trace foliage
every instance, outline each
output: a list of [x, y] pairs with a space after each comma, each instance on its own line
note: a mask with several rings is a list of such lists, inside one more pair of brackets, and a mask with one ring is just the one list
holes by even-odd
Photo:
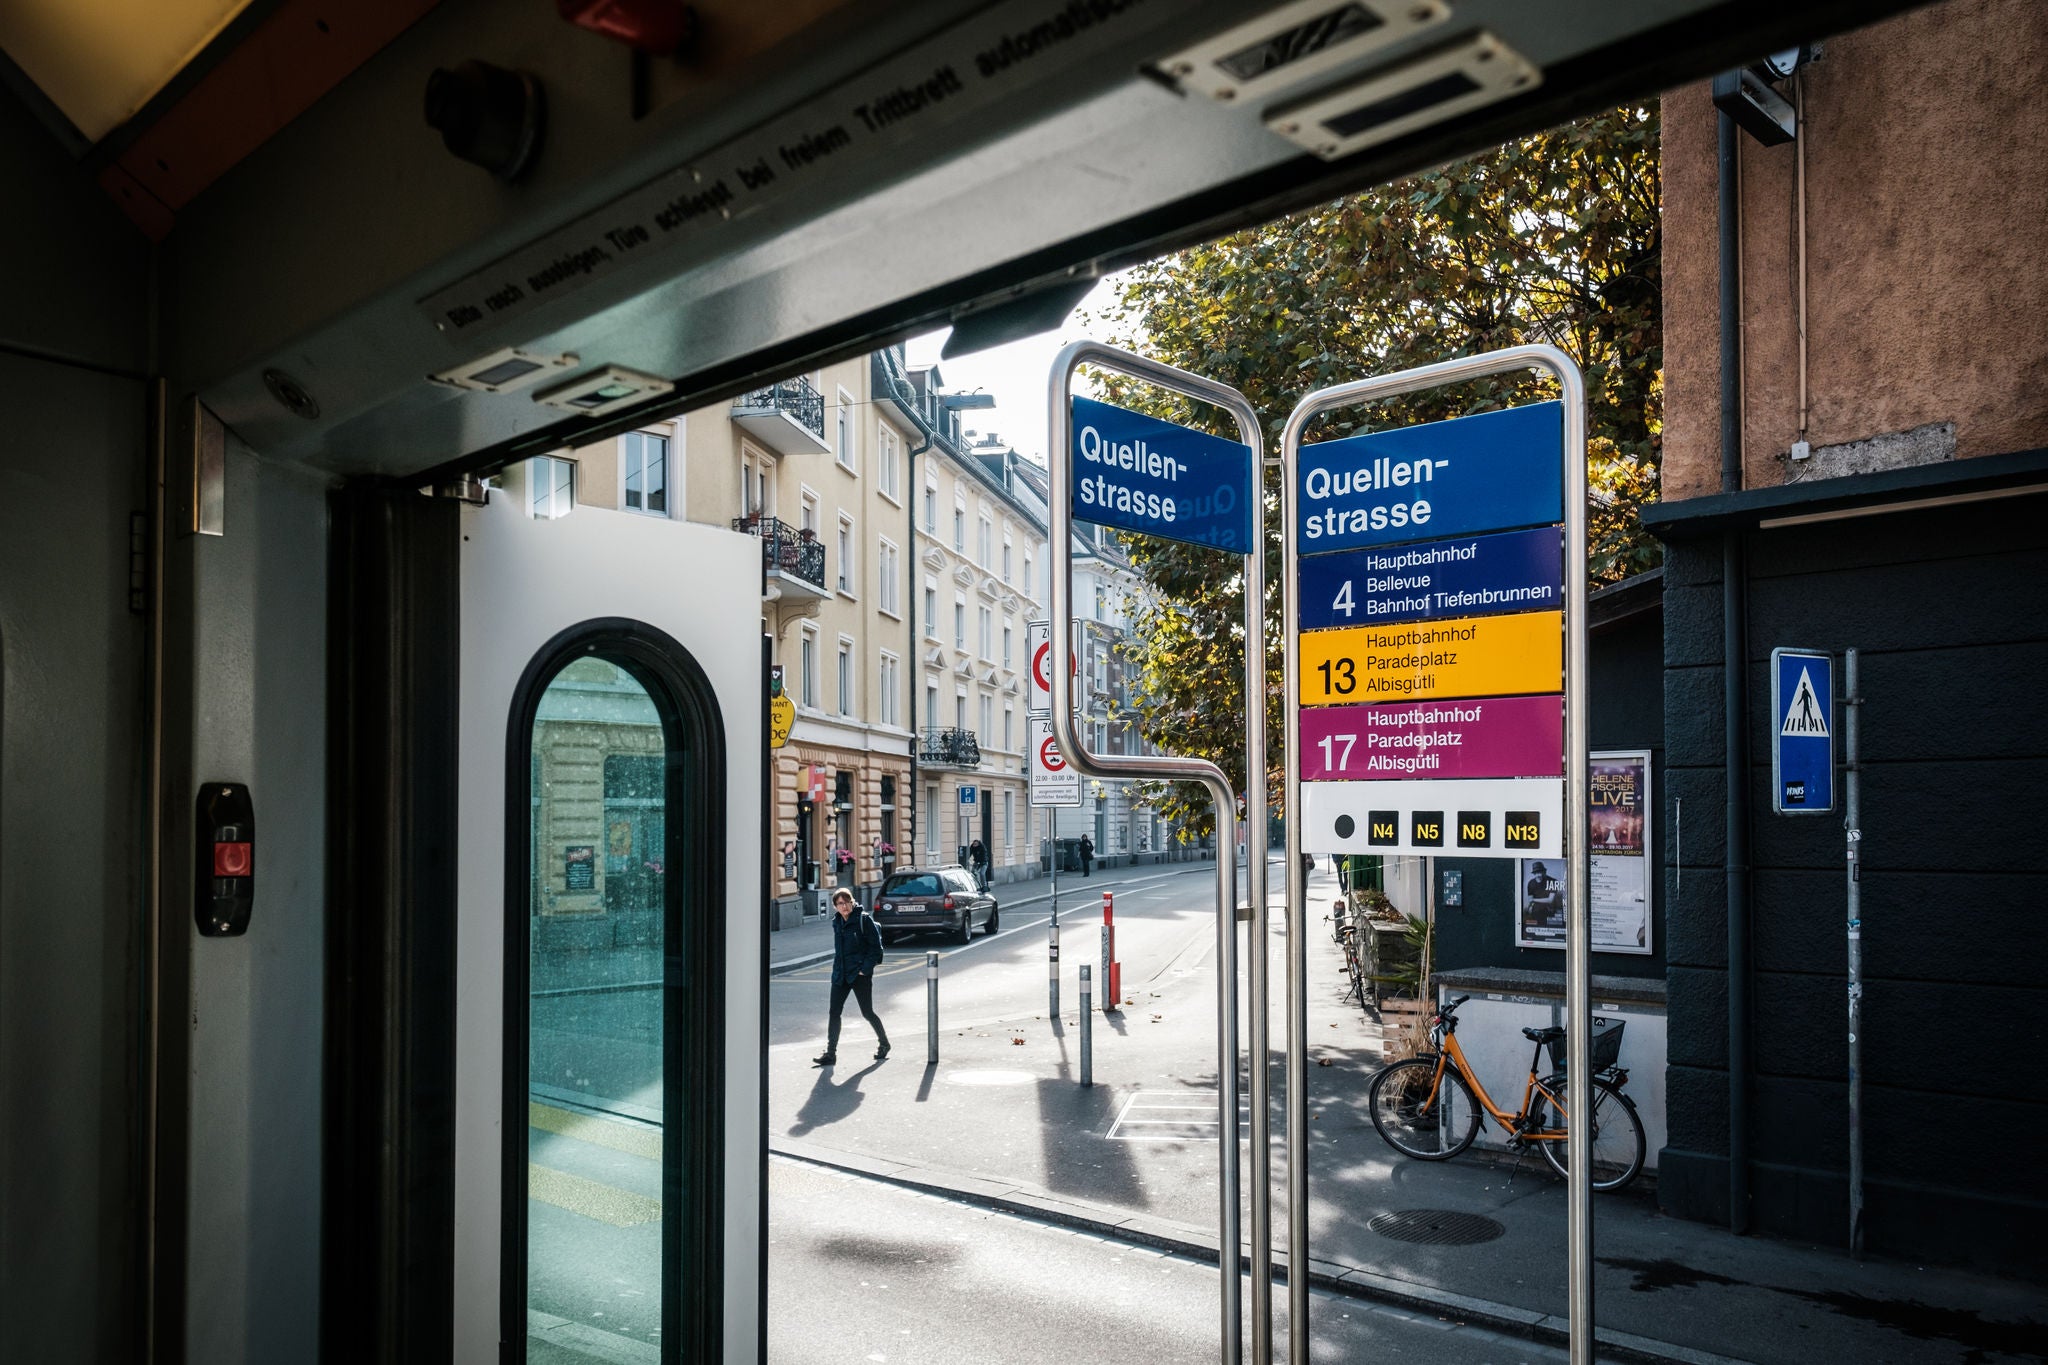
[[[1589, 402], [1589, 578], [1599, 586], [1656, 566], [1661, 550], [1641, 529], [1637, 509], [1655, 496], [1662, 423], [1658, 122], [1655, 104], [1624, 108], [1502, 146], [1489, 153], [1148, 263], [1130, 272], [1109, 320], [1118, 343], [1238, 388], [1267, 419], [1266, 447], [1275, 449], [1287, 415], [1304, 393], [1333, 383], [1531, 341], [1549, 341], [1573, 356], [1586, 374]], [[1204, 548], [1145, 538], [1127, 546], [1146, 588], [1133, 608], [1139, 707], [1146, 736], [1170, 751], [1214, 758], [1242, 791], [1242, 713], [1216, 700], [1237, 690], [1219, 683], [1244, 676], [1243, 585], [1236, 560]], [[1448, 388], [1324, 416], [1310, 436], [1327, 439], [1555, 396], [1532, 372]], [[1108, 401], [1233, 437], [1234, 425], [1220, 413], [1114, 376], [1099, 375], [1095, 384]], [[1268, 734], [1281, 732], [1281, 621], [1272, 592], [1266, 601]], [[1157, 794], [1169, 816], [1209, 828], [1206, 796], [1189, 783]], [[1279, 487], [1271, 470], [1266, 473], [1267, 582], [1280, 580]], [[1282, 754], [1270, 744], [1275, 793]]]

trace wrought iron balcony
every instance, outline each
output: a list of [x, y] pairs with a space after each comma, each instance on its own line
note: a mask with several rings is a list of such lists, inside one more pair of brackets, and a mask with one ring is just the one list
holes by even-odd
[[803, 532], [775, 518], [757, 515], [737, 518], [732, 521], [732, 528], [762, 538], [764, 566], [770, 573], [809, 587], [820, 597], [830, 596], [826, 584], [825, 546], [814, 534]]
[[824, 397], [801, 376], [749, 391], [733, 401], [732, 418], [741, 427], [782, 455], [810, 455], [828, 453], [831, 448], [825, 434]]
[[921, 731], [920, 762], [930, 764], [943, 764], [969, 768], [979, 767], [981, 760], [981, 754], [976, 736], [970, 729], [927, 727]]

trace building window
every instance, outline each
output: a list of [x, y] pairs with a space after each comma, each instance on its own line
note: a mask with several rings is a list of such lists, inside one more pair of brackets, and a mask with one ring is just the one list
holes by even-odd
[[853, 418], [853, 400], [844, 388], [837, 390], [835, 449], [837, 463], [849, 473], [857, 472]]
[[985, 661], [993, 658], [992, 612], [983, 606], [978, 612], [979, 637], [979, 657]]
[[956, 505], [953, 518], [953, 547], [956, 551], [964, 553], [965, 549], [965, 511], [964, 506]]
[[624, 508], [662, 516], [668, 516], [668, 457], [669, 443], [667, 437], [632, 431], [623, 436], [621, 454], [624, 478]]
[[927, 638], [938, 639], [936, 623], [936, 608], [937, 594], [935, 588], [928, 583], [924, 590], [924, 633]]
[[956, 599], [954, 619], [954, 632], [955, 648], [964, 651], [966, 647], [966, 609], [964, 603]]
[[979, 727], [977, 733], [979, 744], [993, 746], [993, 710], [992, 699], [985, 694], [979, 698]]
[[774, 488], [774, 460], [747, 447], [742, 448], [742, 514], [749, 516], [773, 516], [775, 511]]
[[806, 488], [801, 494], [799, 530], [811, 532], [814, 537], [819, 531], [819, 503], [818, 494]]
[[1023, 574], [1025, 590], [1035, 598], [1037, 594], [1037, 586], [1032, 574], [1032, 556], [1027, 552], [1023, 557]]
[[938, 801], [939, 797], [939, 788], [935, 785], [928, 785], [926, 791], [924, 827], [926, 838], [926, 862], [936, 863], [938, 855], [939, 819]]
[[928, 679], [925, 690], [924, 724], [929, 728], [937, 729], [938, 723], [938, 690], [936, 684]]
[[1003, 822], [1002, 845], [1007, 852], [1013, 845], [1015, 802], [1015, 791], [1007, 788], [1003, 794]]
[[1002, 547], [1001, 578], [1006, 583], [1010, 583], [1012, 576], [1012, 543], [1006, 533]]
[[899, 442], [896, 434], [892, 428], [882, 424], [877, 431], [877, 461], [879, 468], [879, 490], [892, 501], [900, 499], [898, 466]]
[[537, 519], [554, 519], [568, 514], [574, 507], [574, 481], [575, 461], [551, 457], [537, 457], [528, 462], [528, 486], [531, 491], [530, 514]]
[[956, 701], [954, 721], [954, 728], [963, 731], [967, 729], [967, 699], [964, 689], [956, 691]]
[[899, 615], [898, 590], [898, 572], [899, 564], [898, 547], [893, 543], [883, 538], [878, 544], [878, 581], [877, 586], [880, 610], [892, 616]]
[[984, 515], [978, 520], [977, 545], [977, 562], [986, 567], [992, 560], [992, 526], [989, 518]]
[[936, 522], [936, 510], [937, 492], [936, 487], [928, 484], [924, 491], [924, 506], [923, 525], [926, 532], [931, 533], [935, 532]]
[[1012, 662], [1013, 627], [1010, 621], [1006, 618], [1002, 632], [1002, 647], [1001, 662], [1006, 667], [1010, 666]]
[[881, 656], [878, 678], [879, 698], [879, 720], [883, 724], [892, 726], [898, 724], [899, 659], [895, 654], [884, 652]]
[[836, 588], [838, 592], [851, 595], [854, 580], [853, 565], [854, 526], [851, 518], [842, 514], [839, 519], [836, 536], [837, 579]]
[[818, 704], [818, 636], [815, 630], [804, 629], [801, 634], [800, 661], [800, 686], [799, 699], [802, 705], [808, 708], [816, 708]]
[[855, 714], [854, 686], [853, 640], [841, 636], [837, 650], [837, 712], [844, 717]]
[[1014, 751], [1016, 747], [1015, 742], [1014, 722], [1015, 718], [1014, 704], [1006, 701], [1004, 711], [1003, 749], [1007, 751]]

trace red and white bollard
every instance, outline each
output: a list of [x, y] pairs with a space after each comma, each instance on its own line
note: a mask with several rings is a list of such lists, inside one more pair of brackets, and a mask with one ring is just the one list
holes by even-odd
[[1118, 1012], [1121, 1000], [1120, 977], [1120, 963], [1116, 961], [1113, 909], [1113, 893], [1105, 889], [1103, 895], [1102, 962], [1101, 972], [1102, 996], [1102, 1007], [1105, 1012]]

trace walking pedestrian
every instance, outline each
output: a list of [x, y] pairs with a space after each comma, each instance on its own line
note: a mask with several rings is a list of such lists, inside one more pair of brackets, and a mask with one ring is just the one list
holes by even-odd
[[855, 997], [863, 1017], [875, 1031], [879, 1046], [874, 1055], [878, 1061], [886, 1058], [891, 1048], [883, 1023], [874, 1011], [872, 1002], [873, 972], [885, 956], [879, 927], [866, 911], [858, 908], [851, 890], [840, 888], [833, 895], [834, 958], [832, 967], [827, 1049], [813, 1063], [821, 1067], [834, 1065], [844, 1005], [849, 992]]
[[1082, 862], [1084, 876], [1092, 876], [1092, 863], [1094, 859], [1095, 849], [1092, 838], [1084, 834], [1080, 844], [1080, 854]]

